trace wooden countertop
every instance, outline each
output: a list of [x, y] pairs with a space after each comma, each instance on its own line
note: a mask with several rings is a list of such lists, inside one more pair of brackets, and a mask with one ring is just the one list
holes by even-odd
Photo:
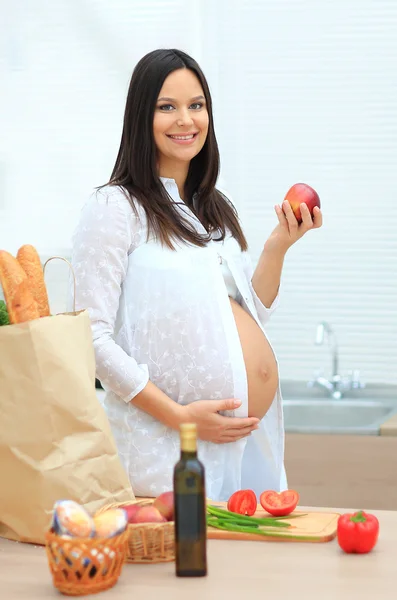
[[[273, 598], [280, 600], [292, 600], [296, 598], [330, 600], [380, 600], [392, 598], [396, 595], [397, 580], [396, 557], [397, 511], [370, 511], [378, 516], [380, 523], [380, 534], [377, 546], [368, 555], [347, 555], [340, 550], [336, 540], [326, 543], [249, 542], [210, 540], [208, 544], [208, 577], [200, 579], [178, 579], [174, 573], [174, 563], [151, 565], [125, 565], [119, 581], [113, 589], [90, 597], [107, 600], [202, 600], [206, 595], [209, 600], [261, 600]], [[0, 539], [0, 597], [5, 600], [43, 600], [63, 597], [52, 584], [44, 548]], [[304, 511], [323, 510], [335, 512], [348, 512], [344, 509], [298, 507]]]

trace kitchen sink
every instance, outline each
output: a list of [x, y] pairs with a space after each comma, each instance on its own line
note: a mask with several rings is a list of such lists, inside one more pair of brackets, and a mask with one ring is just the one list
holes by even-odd
[[283, 400], [284, 412], [285, 431], [292, 433], [325, 433], [375, 435], [379, 435], [380, 425], [397, 412], [397, 403], [388, 399], [380, 401], [367, 399], [363, 400], [349, 399], [334, 400], [329, 398], [311, 399], [300, 399], [288, 398]]

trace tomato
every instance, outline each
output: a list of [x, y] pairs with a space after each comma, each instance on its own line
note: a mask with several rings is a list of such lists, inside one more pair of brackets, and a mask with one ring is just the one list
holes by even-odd
[[252, 490], [248, 489], [246, 490], [240, 490], [232, 494], [228, 502], [227, 507], [229, 511], [239, 514], [251, 516], [255, 514], [257, 507], [257, 500], [255, 492]]
[[287, 490], [282, 492], [278, 492], [271, 490], [267, 490], [262, 493], [260, 497], [260, 503], [266, 511], [275, 516], [284, 516], [292, 513], [295, 509], [299, 501], [299, 495], [297, 491], [293, 490]]
[[337, 537], [339, 545], [345, 553], [367, 553], [371, 551], [376, 544], [379, 533], [379, 522], [376, 516], [366, 513], [362, 510], [357, 512], [344, 514], [339, 517], [337, 527]]

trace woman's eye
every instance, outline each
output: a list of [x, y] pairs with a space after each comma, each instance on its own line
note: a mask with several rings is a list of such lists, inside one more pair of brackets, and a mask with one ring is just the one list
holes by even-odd
[[[173, 110], [174, 110], [174, 106], [170, 104], [165, 104], [167, 105], [161, 105], [158, 107], [160, 111], [169, 112]], [[196, 102], [198, 103], [194, 103], [189, 107], [194, 110], [199, 110], [205, 105], [201, 102]]]

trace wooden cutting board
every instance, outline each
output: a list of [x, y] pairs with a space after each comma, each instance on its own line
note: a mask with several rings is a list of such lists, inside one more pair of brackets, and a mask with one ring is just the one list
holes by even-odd
[[[286, 521], [291, 524], [291, 529], [287, 531], [282, 530], [285, 537], [266, 536], [237, 532], [232, 532], [208, 527], [207, 532], [208, 539], [213, 539], [249, 541], [271, 541], [294, 542], [309, 542], [313, 543], [328, 542], [332, 540], [336, 537], [339, 513], [315, 512], [304, 512], [298, 510], [291, 514], [295, 515], [302, 514], [303, 516]], [[268, 517], [270, 516], [259, 504], [255, 517]], [[221, 508], [226, 508], [226, 503], [208, 501], [208, 503]], [[292, 535], [297, 535], [302, 536], [302, 539], [292, 539]]]
[[[296, 515], [301, 514], [305, 516], [285, 520], [291, 524], [291, 529], [284, 532], [285, 537], [266, 536], [221, 530], [210, 527], [207, 528], [207, 535], [208, 539], [234, 540], [247, 541], [271, 541], [294, 542], [306, 542], [315, 543], [328, 542], [332, 540], [336, 537], [337, 529], [337, 522], [340, 515], [336, 513], [308, 511], [304, 512], [298, 510], [291, 514]], [[259, 518], [271, 516], [258, 504], [257, 510], [254, 516]], [[207, 504], [213, 505], [225, 509], [227, 508], [227, 502], [217, 502], [207, 498]], [[140, 501], [153, 501], [153, 498], [136, 498]], [[299, 535], [302, 539], [292, 539], [293, 535]]]

